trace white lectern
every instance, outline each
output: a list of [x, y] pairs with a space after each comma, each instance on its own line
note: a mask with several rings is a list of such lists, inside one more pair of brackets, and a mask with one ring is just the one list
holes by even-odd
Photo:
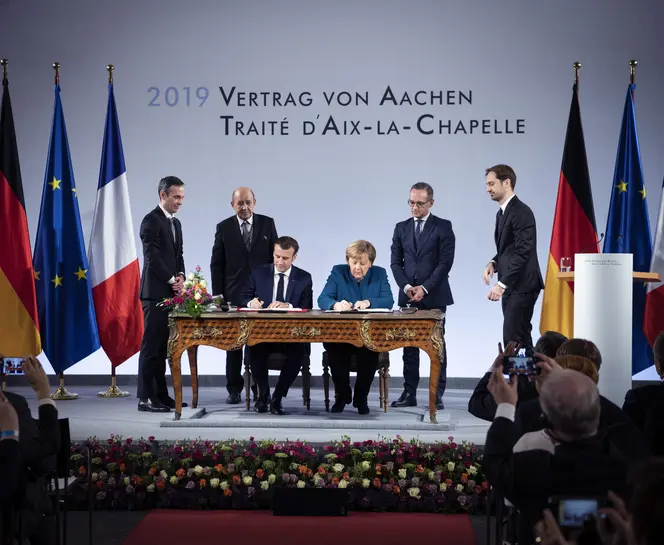
[[574, 337], [588, 339], [596, 344], [602, 355], [602, 363], [600, 371], [598, 388], [602, 395], [621, 407], [626, 393], [632, 386], [632, 339], [633, 285], [634, 281], [641, 282], [659, 281], [659, 274], [633, 272], [633, 254], [576, 254], [574, 258], [575, 271], [557, 274], [560, 280], [574, 281]]

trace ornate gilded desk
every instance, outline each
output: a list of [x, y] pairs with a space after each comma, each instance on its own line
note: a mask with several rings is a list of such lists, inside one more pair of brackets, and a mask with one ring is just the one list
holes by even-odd
[[413, 313], [403, 312], [342, 314], [314, 310], [306, 312], [275, 313], [271, 312], [207, 312], [197, 319], [183, 313], [171, 313], [169, 317], [170, 334], [168, 344], [168, 358], [174, 386], [176, 406], [174, 420], [180, 420], [182, 409], [181, 357], [186, 349], [189, 357], [192, 385], [192, 407], [196, 409], [198, 401], [197, 349], [200, 345], [210, 346], [228, 351], [265, 342], [301, 342], [305, 343], [342, 342], [365, 347], [378, 352], [384, 352], [408, 346], [418, 347], [427, 353], [431, 360], [429, 388], [429, 406], [431, 422], [436, 424], [436, 392], [443, 354], [442, 313], [437, 310], [418, 311]]

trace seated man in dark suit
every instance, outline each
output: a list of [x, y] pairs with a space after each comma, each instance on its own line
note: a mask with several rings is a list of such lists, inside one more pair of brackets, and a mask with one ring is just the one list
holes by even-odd
[[[540, 400], [548, 431], [555, 440], [555, 448], [539, 448], [513, 453], [514, 416], [517, 399], [517, 383], [515, 375], [506, 381], [499, 367], [494, 368], [488, 387], [494, 396], [497, 406], [495, 418], [488, 432], [484, 452], [484, 466], [488, 482], [520, 511], [523, 523], [532, 528], [552, 496], [605, 496], [610, 489], [619, 495], [623, 494], [626, 484], [627, 467], [622, 459], [616, 456], [598, 432], [601, 408], [597, 387], [590, 378], [576, 371], [557, 367], [541, 361], [538, 365], [542, 368]], [[518, 543], [530, 543], [525, 533], [521, 530]]]
[[[487, 388], [492, 372], [491, 368], [479, 381], [468, 403], [468, 411], [473, 415], [478, 418], [489, 421], [493, 421], [496, 409], [496, 405], [492, 395]], [[550, 357], [554, 357], [558, 348], [568, 339], [563, 335], [554, 331], [547, 331], [537, 341], [534, 351]], [[518, 403], [520, 404], [538, 397], [538, 393], [534, 384], [527, 376], [518, 376]], [[499, 349], [499, 354], [502, 355], [502, 350]]]
[[[252, 269], [249, 279], [239, 298], [240, 305], [258, 309], [263, 308], [293, 308], [312, 309], [313, 303], [312, 276], [307, 272], [292, 265], [296, 258], [299, 246], [296, 240], [290, 237], [285, 236], [277, 239], [274, 245], [273, 264], [263, 265]], [[300, 371], [303, 356], [306, 345], [301, 343], [260, 343], [248, 348], [248, 357], [259, 392], [255, 410], [260, 413], [267, 413], [268, 406], [269, 390], [267, 360], [271, 352], [277, 351], [287, 354], [287, 359], [282, 368], [270, 405], [270, 413], [281, 415], [286, 414], [282, 406], [282, 401]]]
[[[657, 384], [644, 386], [632, 389], [626, 393], [623, 410], [634, 423], [643, 433], [651, 455], [656, 456], [664, 456], [664, 382]], [[664, 331], [658, 335], [653, 346], [653, 351], [655, 367], [660, 379], [664, 379]]]

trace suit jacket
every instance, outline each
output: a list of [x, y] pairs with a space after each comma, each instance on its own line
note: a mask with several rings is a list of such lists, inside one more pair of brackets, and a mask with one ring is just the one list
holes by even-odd
[[646, 443], [652, 456], [664, 456], [664, 383], [653, 385], [648, 385], [632, 389], [626, 393], [623, 410], [643, 434]]
[[427, 292], [423, 300], [428, 308], [446, 307], [454, 303], [448, 279], [454, 261], [455, 249], [455, 237], [451, 222], [430, 214], [423, 227], [418, 247], [415, 243], [415, 222], [412, 217], [397, 224], [394, 231], [391, 248], [391, 270], [400, 289], [398, 296], [399, 306], [405, 306], [408, 302], [408, 297], [403, 291], [406, 285], [423, 286]]
[[489, 428], [485, 442], [483, 466], [489, 483], [507, 498], [521, 513], [523, 519], [532, 525], [539, 519], [551, 496], [562, 495], [578, 496], [589, 495], [593, 496], [606, 495], [610, 489], [620, 496], [625, 492], [627, 469], [623, 461], [613, 455], [606, 445], [594, 438], [584, 441], [556, 446], [554, 454], [544, 450], [529, 450], [513, 454], [514, 423], [507, 418], [497, 417]]
[[509, 201], [501, 218], [497, 217], [494, 235], [497, 252], [493, 258], [498, 278], [506, 287], [506, 292], [528, 293], [540, 291], [544, 286], [537, 255], [536, 243], [537, 239], [535, 218], [530, 208], [515, 196]]
[[278, 237], [274, 220], [270, 217], [258, 214], [253, 214], [251, 248], [247, 251], [242, 236], [238, 219], [235, 215], [224, 220], [217, 225], [211, 260], [211, 276], [213, 295], [223, 294], [226, 301], [235, 304], [241, 304], [238, 298], [239, 292], [247, 281], [252, 268], [273, 262], [274, 245]]
[[365, 276], [358, 285], [357, 280], [353, 277], [347, 264], [340, 264], [334, 266], [328, 278], [325, 286], [318, 298], [319, 309], [327, 310], [332, 309], [335, 303], [345, 300], [352, 304], [358, 301], [365, 300], [370, 301], [370, 308], [393, 308], [394, 300], [388, 280], [386, 270], [378, 266], [371, 266]]
[[0, 472], [0, 529], [3, 522], [2, 511], [4, 508], [11, 505], [17, 492], [18, 482], [19, 475], [21, 471], [21, 454], [20, 445], [18, 441], [10, 439], [0, 440], [0, 462], [2, 469]]
[[[476, 417], [490, 422], [494, 419], [497, 408], [496, 402], [488, 389], [491, 372], [487, 372], [480, 380], [476, 386], [468, 402], [468, 411]], [[530, 382], [526, 376], [518, 376], [517, 388], [518, 394], [517, 409], [524, 403], [532, 399], [538, 398], [539, 394], [534, 383]]]
[[[240, 306], [246, 306], [255, 296], [264, 302], [264, 308], [273, 302], [273, 296], [275, 276], [274, 264], [268, 264], [254, 268], [240, 293], [238, 301]], [[292, 265], [284, 299], [295, 308], [309, 309], [313, 308], [313, 284], [311, 274], [301, 269]]]
[[[624, 459], [627, 465], [631, 466], [647, 459], [649, 453], [643, 436], [630, 419], [628, 415], [608, 399], [600, 395], [600, 401], [601, 411], [598, 431], [611, 443]], [[543, 429], [541, 418], [542, 411], [539, 396], [537, 398], [520, 404], [516, 412], [515, 423], [515, 441], [519, 439], [523, 434]]]
[[180, 274], [185, 275], [185, 268], [183, 256], [183, 241], [181, 224], [177, 217], [174, 221], [176, 231], [177, 241], [173, 240], [170, 222], [160, 207], [158, 206], [143, 218], [140, 227], [140, 237], [142, 242], [144, 259], [141, 280], [140, 299], [145, 300], [160, 301], [174, 295], [169, 282], [171, 278]]

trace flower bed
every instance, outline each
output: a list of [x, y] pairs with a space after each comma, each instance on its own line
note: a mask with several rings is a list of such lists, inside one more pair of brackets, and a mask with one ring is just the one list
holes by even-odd
[[[274, 490], [278, 487], [304, 488], [321, 487], [347, 488], [349, 492], [349, 508], [357, 510], [461, 513], [482, 513], [486, 507], [487, 485], [475, 447], [467, 443], [456, 444], [450, 436], [449, 441], [430, 445], [415, 441], [406, 442], [400, 438], [375, 441], [353, 442], [347, 437], [322, 448], [315, 448], [305, 442], [243, 441], [192, 441], [158, 442], [151, 436], [147, 441], [113, 436], [103, 443], [94, 438], [72, 447], [71, 470], [76, 479], [72, 486], [71, 508], [87, 509], [89, 481], [92, 483], [95, 509], [130, 509], [137, 510], [157, 508], [200, 509], [270, 509]], [[92, 475], [87, 475], [87, 445], [91, 447]]]

